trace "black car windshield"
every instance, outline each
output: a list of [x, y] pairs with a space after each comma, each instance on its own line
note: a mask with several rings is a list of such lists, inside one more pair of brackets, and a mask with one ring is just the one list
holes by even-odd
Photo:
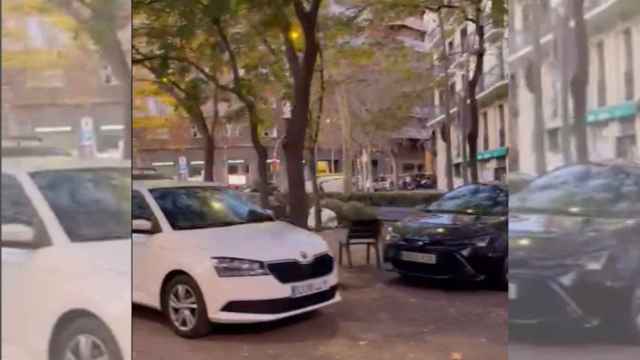
[[86, 242], [125, 239], [130, 239], [131, 193], [130, 170], [126, 168], [93, 168], [91, 169], [56, 170], [33, 172], [31, 176], [51, 208], [63, 228], [72, 242]]
[[586, 165], [576, 165], [563, 168], [536, 179], [520, 192], [511, 198], [510, 209], [524, 211], [540, 211], [566, 214], [604, 216], [640, 216], [640, 168], [632, 166], [611, 166], [588, 164]]
[[506, 213], [508, 206], [508, 192], [504, 189], [498, 186], [486, 185], [467, 185], [454, 190], [446, 194], [440, 199], [424, 209], [426, 212], [446, 212], [485, 215], [502, 215]]
[[172, 227], [177, 230], [181, 230], [216, 227], [236, 225], [259, 222], [273, 221], [273, 217], [266, 211], [242, 198], [230, 191], [211, 187], [179, 187], [177, 188], [164, 188], [154, 189], [150, 191], [152, 195]]

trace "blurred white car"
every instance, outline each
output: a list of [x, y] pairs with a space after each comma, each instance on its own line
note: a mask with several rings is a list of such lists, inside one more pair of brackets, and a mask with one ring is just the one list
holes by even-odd
[[245, 200], [234, 192], [206, 183], [168, 181], [134, 181], [133, 202], [133, 301], [163, 311], [176, 334], [190, 338], [205, 336], [209, 331], [210, 323], [249, 323], [271, 321], [311, 311], [339, 301], [337, 272], [334, 260], [325, 241], [318, 235], [283, 222], [275, 221], [269, 213]]
[[130, 166], [127, 162], [112, 160], [83, 161], [71, 158], [43, 157], [31, 158], [2, 158], [1, 212], [2, 250], [2, 359], [11, 360], [44, 359], [57, 360], [80, 359], [99, 359], [122, 360], [130, 359], [131, 347], [131, 301], [129, 289], [131, 284], [130, 199]]

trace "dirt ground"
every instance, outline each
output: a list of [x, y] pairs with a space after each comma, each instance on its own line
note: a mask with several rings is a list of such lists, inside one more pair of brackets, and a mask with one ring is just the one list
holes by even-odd
[[[160, 313], [140, 307], [134, 307], [133, 340], [134, 360], [166, 360], [183, 359], [196, 360], [235, 359], [322, 360], [338, 359], [359, 360], [437, 359], [496, 360], [507, 359], [508, 332], [506, 323], [508, 314], [506, 293], [498, 290], [478, 289], [422, 283], [409, 283], [399, 280], [395, 274], [376, 270], [374, 266], [364, 265], [363, 251], [356, 251], [355, 265], [353, 269], [340, 268], [343, 302], [314, 313], [274, 323], [251, 325], [216, 326], [210, 336], [196, 340], [186, 340], [173, 335]], [[334, 248], [342, 231], [327, 231], [323, 235]]]

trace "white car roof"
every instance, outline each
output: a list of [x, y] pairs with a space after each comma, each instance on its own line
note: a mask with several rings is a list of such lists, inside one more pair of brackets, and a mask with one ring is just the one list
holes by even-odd
[[222, 187], [222, 185], [217, 183], [212, 182], [194, 181], [187, 181], [167, 179], [165, 180], [145, 180], [133, 181], [134, 187], [150, 189], [172, 188], [185, 187]]
[[14, 157], [2, 159], [2, 170], [30, 172], [48, 170], [82, 169], [87, 168], [101, 168], [114, 167], [131, 168], [131, 162], [127, 160], [117, 159], [104, 159], [100, 158], [90, 159], [82, 159], [66, 157]]

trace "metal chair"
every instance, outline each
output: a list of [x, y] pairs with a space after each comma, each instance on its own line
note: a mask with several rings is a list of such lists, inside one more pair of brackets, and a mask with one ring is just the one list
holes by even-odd
[[346, 252], [349, 267], [353, 267], [351, 252], [351, 246], [366, 246], [366, 258], [367, 264], [370, 264], [370, 251], [372, 247], [375, 252], [377, 268], [381, 267], [380, 247], [379, 244], [382, 227], [382, 221], [377, 219], [375, 220], [360, 220], [350, 222], [348, 233], [345, 239], [340, 240], [339, 245], [339, 264], [342, 265], [343, 261], [343, 252]]

